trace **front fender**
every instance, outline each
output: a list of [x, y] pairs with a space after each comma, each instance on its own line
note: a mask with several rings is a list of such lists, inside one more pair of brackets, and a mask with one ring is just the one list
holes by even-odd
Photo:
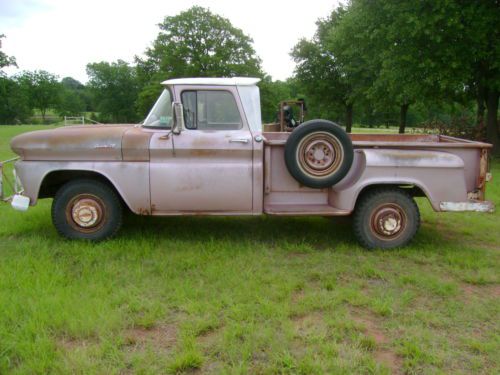
[[50, 173], [54, 172], [71, 171], [91, 172], [100, 175], [109, 181], [120, 195], [131, 211], [137, 214], [150, 214], [151, 208], [149, 189], [149, 162], [75, 162], [29, 161], [18, 161], [15, 166], [16, 172], [21, 182], [24, 189], [24, 195], [30, 198], [30, 205], [35, 205], [38, 200], [41, 186], [43, 181]]

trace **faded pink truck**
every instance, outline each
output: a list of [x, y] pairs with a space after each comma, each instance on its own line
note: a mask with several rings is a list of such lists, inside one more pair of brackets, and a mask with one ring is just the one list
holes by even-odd
[[485, 199], [485, 185], [491, 176], [488, 172], [488, 153], [491, 145], [439, 135], [399, 135], [347, 134], [336, 124], [323, 120], [311, 120], [300, 124], [290, 120], [285, 129], [262, 124], [258, 78], [192, 78], [163, 81], [165, 89], [143, 123], [139, 125], [83, 125], [31, 132], [17, 136], [11, 142], [12, 149], [19, 157], [15, 169], [20, 188], [10, 199], [14, 208], [25, 210], [44, 198], [52, 198], [52, 221], [61, 235], [74, 239], [102, 240], [116, 234], [121, 226], [123, 210], [127, 208], [137, 215], [280, 215], [353, 216], [354, 233], [362, 245], [368, 248], [390, 248], [406, 245], [419, 229], [420, 215], [414, 197], [426, 196], [435, 211], [493, 211], [493, 204]]

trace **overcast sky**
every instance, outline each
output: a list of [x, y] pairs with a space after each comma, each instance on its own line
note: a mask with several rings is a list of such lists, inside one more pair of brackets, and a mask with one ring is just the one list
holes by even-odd
[[[108, 0], [0, 0], [0, 33], [8, 37], [2, 41], [2, 50], [9, 55], [15, 56], [20, 70], [44, 69], [62, 77], [71, 76], [83, 82], [87, 81], [85, 66], [90, 62], [123, 60], [132, 62], [134, 55], [141, 55], [157, 36], [159, 30], [157, 26], [166, 15], [174, 15], [194, 5], [209, 7], [211, 11], [229, 19], [233, 25], [241, 29], [254, 40], [254, 48], [262, 60], [264, 70], [275, 79], [285, 79], [293, 73], [294, 64], [289, 55], [290, 50], [301, 37], [313, 37], [316, 19], [326, 16], [338, 4], [338, 0], [266, 1], [208, 0], [165, 0], [161, 1], [147, 0], [122, 1]], [[11, 75], [19, 70], [10, 68], [6, 72]]]

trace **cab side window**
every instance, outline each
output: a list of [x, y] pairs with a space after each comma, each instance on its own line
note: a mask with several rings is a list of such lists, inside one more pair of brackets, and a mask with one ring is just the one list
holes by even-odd
[[232, 94], [228, 91], [204, 90], [198, 90], [196, 91], [183, 91], [181, 95], [182, 105], [183, 103], [185, 125], [187, 129], [212, 130], [237, 130], [242, 128], [242, 122], [236, 102]]

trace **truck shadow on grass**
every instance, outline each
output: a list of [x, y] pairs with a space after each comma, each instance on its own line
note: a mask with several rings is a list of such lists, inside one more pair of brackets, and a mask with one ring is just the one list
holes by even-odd
[[[218, 241], [235, 246], [242, 244], [253, 244], [271, 247], [287, 247], [292, 248], [296, 246], [318, 251], [343, 249], [348, 250], [357, 249], [363, 251], [370, 251], [362, 248], [358, 243], [353, 233], [352, 226], [352, 217], [272, 217], [268, 216], [246, 217], [187, 216], [175, 217], [160, 217], [136, 216], [131, 214], [125, 216], [123, 226], [116, 238], [128, 241], [133, 241], [139, 239], [149, 239], [157, 241], [173, 241], [197, 243], [205, 243], [209, 241]], [[400, 250], [439, 253], [447, 249], [465, 245], [463, 234], [450, 225], [445, 228], [436, 225], [432, 220], [428, 221], [423, 218], [421, 227], [414, 239], [408, 247]], [[387, 250], [370, 250], [378, 252], [394, 252], [398, 249]]]
[[[363, 251], [369, 251], [362, 248], [358, 243], [354, 235], [352, 225], [352, 216], [321, 217], [317, 216], [235, 216], [231, 217], [217, 216], [181, 216], [163, 217], [137, 216], [129, 212], [124, 217], [124, 224], [117, 238], [133, 241], [139, 239], [154, 239], [158, 241], [204, 242], [211, 241], [223, 241], [232, 245], [247, 244], [258, 244], [270, 247], [291, 247], [296, 246], [305, 247], [309, 246], [311, 250], [356, 249]], [[463, 231], [452, 222], [448, 222], [445, 217], [440, 219], [431, 209], [427, 201], [422, 199], [418, 200], [422, 220], [420, 228], [415, 237], [407, 248], [401, 249], [403, 251], [414, 251], [430, 253], [439, 253], [449, 248], [453, 249], [459, 246], [470, 245], [475, 238], [465, 238]], [[371, 250], [378, 252], [393, 252], [398, 250]]]
[[159, 240], [186, 241], [190, 242], [219, 241], [238, 243], [257, 243], [272, 246], [278, 243], [299, 244], [309, 244], [316, 249], [333, 248], [341, 244], [352, 246], [357, 244], [351, 229], [351, 219], [347, 217], [268, 217], [264, 216], [254, 217], [140, 217], [128, 214], [125, 218], [123, 227], [117, 236], [132, 240], [136, 238], [151, 238]]

